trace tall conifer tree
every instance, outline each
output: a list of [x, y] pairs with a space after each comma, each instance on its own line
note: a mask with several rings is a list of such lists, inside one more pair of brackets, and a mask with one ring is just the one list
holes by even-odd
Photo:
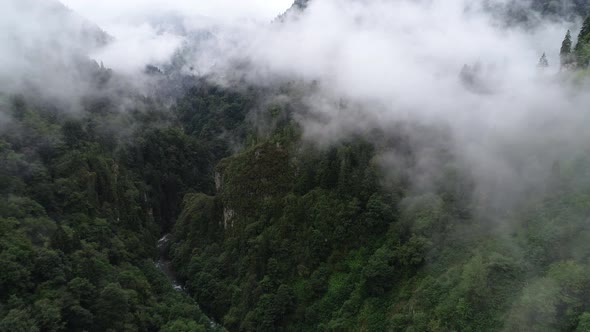
[[590, 49], [589, 45], [590, 41], [590, 16], [587, 16], [583, 23], [581, 30], [578, 36], [578, 40], [574, 49], [577, 63], [581, 67], [586, 67], [590, 61]]
[[571, 35], [570, 30], [568, 30], [562, 43], [562, 45], [560, 51], [560, 58], [561, 64], [562, 66], [570, 64], [572, 61], [571, 51], [572, 46]]

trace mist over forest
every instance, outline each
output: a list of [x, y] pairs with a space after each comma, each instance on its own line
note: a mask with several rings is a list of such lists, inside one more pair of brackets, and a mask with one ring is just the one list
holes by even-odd
[[0, 9], [0, 332], [68, 331], [590, 331], [590, 1], [582, 0], [218, 0], [128, 0], [1, 0]]

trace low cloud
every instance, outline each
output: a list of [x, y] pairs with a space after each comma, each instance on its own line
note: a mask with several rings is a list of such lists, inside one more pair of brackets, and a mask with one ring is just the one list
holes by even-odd
[[[378, 127], [387, 132], [401, 122], [417, 123], [449, 131], [449, 149], [478, 181], [480, 197], [499, 206], [518, 197], [532, 186], [542, 184], [556, 161], [570, 159], [585, 151], [584, 143], [588, 135], [585, 107], [590, 100], [584, 80], [574, 80], [569, 73], [559, 73], [559, 47], [566, 30], [576, 31], [577, 22], [538, 19], [538, 24], [508, 27], [489, 11], [490, 4], [504, 5], [505, 1], [474, 1], [460, 0], [438, 1], [332, 0], [312, 1], [302, 13], [293, 12], [279, 20], [272, 20], [289, 6], [289, 1], [266, 2], [258, 1], [137, 1], [97, 1], [67, 0], [68, 7], [96, 22], [115, 39], [102, 48], [88, 47], [90, 57], [129, 76], [137, 75], [148, 64], [165, 65], [173, 55], [183, 57], [181, 72], [205, 77], [224, 84], [239, 81], [254, 85], [271, 87], [284, 82], [296, 81], [315, 86], [301, 97], [314, 117], [299, 116], [308, 139], [325, 144]], [[12, 18], [4, 23], [0, 39], [9, 51], [0, 55], [0, 77], [23, 77], [32, 61], [23, 56], [31, 45], [39, 46], [39, 36], [58, 35], [56, 22], [44, 18], [40, 28], [30, 23], [39, 18], [13, 1], [3, 5]], [[67, 57], [46, 45], [41, 55], [67, 61]], [[545, 51], [551, 66], [543, 71], [537, 67], [538, 59]], [[74, 49], [80, 44], [73, 38], [61, 49]], [[433, 162], [424, 162], [433, 168], [438, 166]]]
[[[314, 93], [305, 97], [308, 106], [322, 121], [302, 119], [308, 139], [318, 142], [333, 142], [355, 133], [363, 133], [374, 127], [390, 130], [396, 123], [409, 122], [444, 128], [450, 132], [449, 148], [463, 166], [472, 172], [478, 183], [478, 198], [487, 205], [500, 208], [516, 202], [533, 188], [542, 187], [555, 162], [572, 159], [585, 152], [588, 135], [585, 107], [590, 100], [583, 81], [575, 82], [569, 73], [559, 73], [559, 46], [567, 29], [576, 30], [576, 22], [552, 20], [541, 21], [533, 27], [529, 25], [508, 27], [489, 11], [489, 2], [456, 0], [446, 1], [313, 1], [301, 15], [293, 15], [280, 24], [218, 31], [215, 40], [204, 51], [194, 53], [190, 65], [222, 82], [231, 82], [236, 74], [253, 84], [267, 85], [277, 81], [300, 80], [318, 84]], [[477, 87], [459, 76], [465, 65], [476, 68]], [[536, 64], [545, 51], [551, 66], [541, 71]], [[245, 64], [246, 70], [236, 71], [236, 63]]]

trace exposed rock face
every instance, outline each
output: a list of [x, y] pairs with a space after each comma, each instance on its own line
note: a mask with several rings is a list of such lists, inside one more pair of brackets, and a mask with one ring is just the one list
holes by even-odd
[[215, 174], [214, 178], [216, 191], [218, 193], [220, 193], [222, 189], [222, 182], [223, 180], [222, 175], [220, 171], [216, 171]]
[[233, 230], [237, 231], [244, 226], [244, 222], [260, 211], [262, 198], [277, 197], [290, 190], [291, 179], [294, 175], [294, 169], [290, 163], [288, 151], [282, 148], [280, 144], [264, 144], [250, 149], [238, 155], [225, 159], [218, 164], [215, 171], [215, 184], [217, 192], [216, 198], [223, 208], [223, 218], [218, 222], [227, 231]]
[[223, 217], [223, 221], [224, 229], [229, 229], [227, 228], [233, 227], [234, 223], [234, 218], [236, 215], [235, 211], [232, 209], [225, 207], [224, 208]]

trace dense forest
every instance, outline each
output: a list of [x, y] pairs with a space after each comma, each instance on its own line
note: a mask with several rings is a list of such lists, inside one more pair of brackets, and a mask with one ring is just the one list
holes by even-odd
[[[0, 234], [2, 271], [0, 275], [0, 331], [134, 331], [200, 331], [211, 327], [209, 319], [204, 316], [196, 303], [186, 295], [173, 289], [170, 282], [153, 262], [157, 257], [156, 242], [178, 213], [178, 206], [184, 192], [188, 190], [209, 190], [209, 164], [221, 152], [184, 133], [173, 116], [155, 101], [136, 96], [133, 108], [120, 111], [115, 98], [96, 95], [85, 98], [83, 112], [69, 115], [49, 100], [29, 95], [2, 96], [2, 106], [11, 112], [12, 120], [0, 135], [1, 173]], [[106, 73], [97, 66], [97, 75]]]
[[[453, 139], [448, 126], [400, 120], [386, 127], [365, 128], [327, 144], [306, 136], [304, 122], [317, 117], [305, 102], [306, 94], [317, 89], [317, 82], [282, 81], [276, 85], [259, 87], [239, 81], [223, 84], [199, 77], [179, 77], [179, 68], [148, 66], [144, 72], [151, 80], [152, 96], [133, 90], [118, 73], [86, 58], [77, 64], [81, 77], [91, 85], [74, 106], [35, 89], [0, 93], [0, 332], [39, 331], [568, 331], [590, 331], [590, 158], [586, 152], [555, 162], [547, 179], [508, 207], [482, 207], [477, 195], [477, 180], [451, 148]], [[569, 30], [561, 46], [560, 77], [570, 75], [577, 83], [587, 77], [590, 60], [590, 16], [574, 41]], [[589, 10], [587, 2], [533, 1], [533, 7], [541, 16], [574, 16]], [[167, 259], [174, 272], [167, 275], [156, 262]], [[166, 235], [169, 242], [162, 253], [157, 241]], [[304, 11], [309, 1], [296, 1], [293, 8]], [[340, 108], [355, 108], [356, 104], [341, 100]], [[423, 156], [429, 156], [426, 170]]]

